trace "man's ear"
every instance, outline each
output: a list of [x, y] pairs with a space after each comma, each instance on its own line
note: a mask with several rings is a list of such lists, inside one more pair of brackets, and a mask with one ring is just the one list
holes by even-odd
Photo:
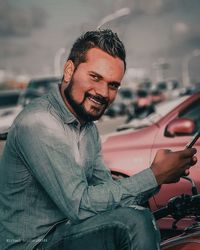
[[74, 63], [70, 60], [69, 60], [65, 63], [64, 68], [64, 80], [65, 82], [69, 82], [70, 81], [73, 74], [75, 68]]

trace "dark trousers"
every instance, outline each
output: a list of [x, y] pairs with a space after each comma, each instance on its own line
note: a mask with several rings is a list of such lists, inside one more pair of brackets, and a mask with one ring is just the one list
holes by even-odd
[[156, 250], [160, 249], [160, 234], [156, 227], [154, 218], [149, 210], [138, 206], [127, 208], [120, 208], [102, 213], [88, 219], [79, 224], [74, 225], [69, 223], [62, 223], [55, 227], [53, 231], [49, 233], [43, 241], [34, 249], [39, 250], [110, 250]]

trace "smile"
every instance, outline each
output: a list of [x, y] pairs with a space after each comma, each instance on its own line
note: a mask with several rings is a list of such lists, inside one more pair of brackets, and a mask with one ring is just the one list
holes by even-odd
[[101, 102], [92, 97], [88, 97], [89, 100], [98, 105], [103, 105], [105, 104]]

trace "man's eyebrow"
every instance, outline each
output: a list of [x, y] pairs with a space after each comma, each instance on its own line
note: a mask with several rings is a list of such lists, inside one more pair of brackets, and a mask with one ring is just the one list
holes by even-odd
[[103, 79], [103, 76], [99, 74], [98, 73], [93, 71], [89, 71], [89, 74], [93, 74], [99, 78], [99, 79]]

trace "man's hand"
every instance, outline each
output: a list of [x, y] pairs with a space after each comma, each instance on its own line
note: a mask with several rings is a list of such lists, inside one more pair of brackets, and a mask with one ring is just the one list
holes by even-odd
[[197, 157], [195, 156], [196, 152], [197, 152], [195, 148], [189, 148], [191, 149], [187, 149], [180, 151], [173, 152], [169, 150], [160, 150], [157, 152], [155, 157], [151, 166], [151, 168], [156, 178], [158, 185], [177, 182], [179, 181], [181, 176], [190, 174], [189, 173], [189, 168], [194, 165], [195, 165], [197, 161]]

